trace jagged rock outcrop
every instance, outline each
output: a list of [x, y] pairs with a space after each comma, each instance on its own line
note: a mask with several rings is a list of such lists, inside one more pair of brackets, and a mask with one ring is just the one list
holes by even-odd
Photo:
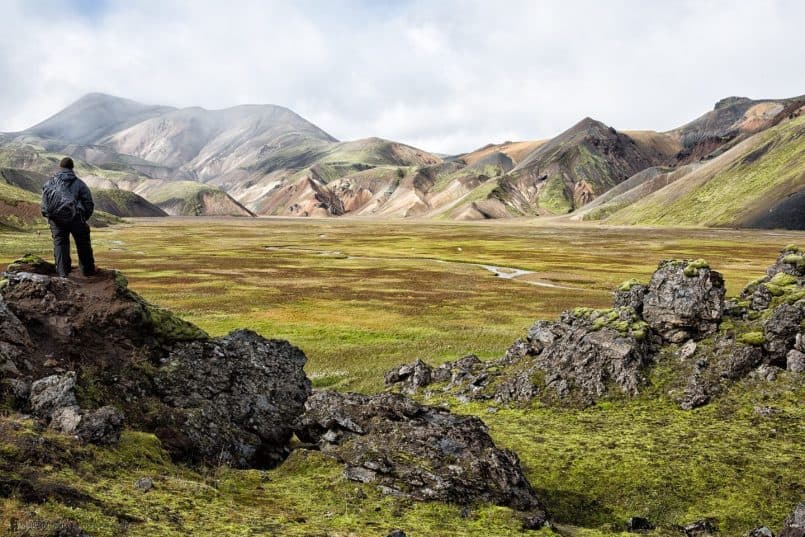
[[732, 301], [731, 306], [737, 314], [744, 313], [748, 310], [759, 311], [767, 309], [775, 297], [784, 294], [785, 288], [792, 285], [797, 285], [801, 288], [805, 282], [805, 256], [796, 245], [787, 245], [781, 252], [773, 265], [768, 268], [764, 276], [749, 283], [741, 293], [738, 300]]
[[668, 260], [661, 263], [653, 275], [644, 296], [642, 315], [646, 322], [666, 341], [672, 343], [681, 343], [691, 338], [700, 338], [716, 331], [721, 318], [724, 305], [725, 286], [721, 274], [711, 270], [703, 260], [683, 261]]
[[162, 366], [153, 376], [155, 387], [166, 407], [156, 431], [170, 449], [192, 459], [194, 453], [213, 455], [223, 453], [239, 466], [255, 461], [265, 466], [272, 466], [282, 461], [289, 452], [286, 447], [291, 431], [291, 425], [300, 413], [310, 392], [310, 382], [302, 371], [306, 358], [302, 351], [285, 341], [265, 339], [252, 331], [238, 330], [222, 338], [194, 341], [173, 346], [167, 356], [161, 359]]
[[155, 432], [172, 454], [185, 460], [228, 464], [240, 467], [273, 467], [287, 455], [294, 420], [301, 414], [312, 387], [303, 370], [305, 355], [285, 341], [267, 340], [250, 331], [237, 331], [222, 338], [212, 338], [193, 325], [149, 303], [128, 289], [126, 280], [117, 272], [104, 271], [90, 280], [57, 278], [52, 266], [31, 255], [10, 266], [0, 293], [0, 337], [3, 353], [3, 391], [16, 395], [20, 407], [29, 408], [54, 428], [88, 441], [105, 443], [116, 441], [124, 415], [129, 426]]
[[386, 385], [399, 384], [404, 392], [413, 393], [418, 389], [426, 386], [431, 383], [432, 368], [427, 364], [418, 358], [413, 364], [407, 364], [386, 373], [385, 380]]
[[494, 398], [502, 402], [526, 402], [536, 397], [574, 402], [583, 405], [591, 404], [612, 388], [629, 395], [636, 395], [645, 380], [644, 369], [650, 364], [650, 355], [646, 337], [646, 326], [630, 306], [608, 310], [578, 309], [561, 314], [560, 321], [551, 325], [537, 324], [529, 331], [524, 358], [533, 356], [533, 360], [521, 360], [513, 374], [503, 374]]
[[[805, 370], [805, 294], [797, 247], [788, 246], [764, 278], [752, 283], [739, 299], [724, 302], [724, 279], [703, 261], [661, 261], [648, 286], [631, 279], [616, 290], [612, 309], [577, 308], [563, 313], [557, 322], [539, 320], [530, 328], [525, 338], [514, 342], [501, 359], [485, 362], [472, 355], [434, 367], [420, 361], [391, 371], [386, 377], [387, 389], [409, 392], [421, 390], [431, 394], [446, 392], [463, 399], [495, 400], [507, 404], [525, 404], [535, 399], [550, 404], [586, 406], [614, 394], [636, 395], [648, 381], [648, 373], [659, 360], [675, 359], [668, 393], [686, 410], [702, 406], [737, 381], [750, 375], [772, 380], [783, 367], [795, 373]], [[760, 287], [770, 295], [757, 310], [756, 301]]]
[[642, 315], [643, 311], [643, 304], [646, 293], [648, 289], [647, 286], [633, 280], [630, 280], [619, 287], [615, 294], [613, 302], [613, 307], [617, 308], [622, 307], [631, 307], [637, 314]]
[[[741, 344], [729, 339], [723, 338], [708, 347], [700, 346], [698, 355], [688, 358], [692, 363], [681, 398], [677, 399], [682, 408], [688, 410], [702, 406], [708, 403], [730, 383], [743, 378], [763, 362], [764, 356], [761, 349], [755, 346]], [[685, 365], [684, 360], [680, 367], [681, 371], [685, 372]]]
[[324, 391], [314, 393], [306, 403], [306, 412], [299, 420], [295, 433], [302, 441], [318, 444], [321, 451], [345, 464], [344, 476], [352, 480], [375, 484], [385, 493], [422, 500], [438, 500], [461, 504], [485, 501], [543, 515], [544, 509], [524, 474], [516, 455], [512, 451], [497, 449], [482, 422], [478, 417], [455, 415], [444, 409], [424, 406], [400, 395], [386, 394], [371, 396]]
[[[650, 364], [650, 357], [647, 326], [630, 306], [608, 310], [581, 308], [563, 313], [558, 322], [539, 321], [529, 330], [525, 339], [515, 342], [500, 361], [484, 362], [473, 355], [431, 369], [429, 383], [443, 383], [442, 390], [456, 393], [462, 398], [493, 399], [499, 402], [524, 404], [537, 397], [543, 401], [584, 406], [591, 404], [612, 389], [634, 396], [645, 381], [644, 369]], [[397, 376], [393, 372], [386, 377], [386, 384], [395, 388]], [[402, 367], [408, 369], [429, 367], [422, 363]], [[407, 383], [404, 389], [410, 392], [413, 384]]]
[[798, 343], [802, 338], [805, 315], [805, 293], [802, 267], [796, 264], [798, 248], [787, 245], [763, 277], [750, 283], [737, 298], [728, 300], [725, 306], [724, 317], [717, 333], [706, 341], [700, 343], [694, 352], [677, 366], [680, 375], [687, 375], [679, 402], [683, 408], [689, 409], [704, 405], [734, 382], [747, 376], [772, 381], [784, 368], [796, 374], [802, 372]]
[[802, 323], [805, 318], [805, 300], [800, 300], [793, 304], [783, 303], [773, 309], [770, 315], [763, 325], [763, 334], [765, 341], [762, 348], [768, 353], [771, 362], [785, 368], [787, 353], [794, 348], [797, 336], [802, 330]]

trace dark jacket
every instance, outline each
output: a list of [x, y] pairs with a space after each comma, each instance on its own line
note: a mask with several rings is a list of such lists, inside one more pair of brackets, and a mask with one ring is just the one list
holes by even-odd
[[[59, 172], [47, 182], [49, 183], [60, 180], [65, 181], [68, 185], [76, 200], [79, 212], [85, 221], [91, 217], [94, 211], [94, 202], [92, 198], [90, 190], [84, 182], [76, 176], [72, 169], [61, 168]], [[48, 217], [44, 204], [44, 198], [41, 205], [41, 211], [43, 216]]]

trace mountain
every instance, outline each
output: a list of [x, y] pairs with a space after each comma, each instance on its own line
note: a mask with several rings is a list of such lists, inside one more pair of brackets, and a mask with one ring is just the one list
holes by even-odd
[[586, 118], [530, 153], [505, 177], [500, 181], [496, 196], [503, 204], [522, 214], [564, 214], [584, 205], [637, 172], [657, 163], [669, 156], [642, 148], [630, 137], [596, 120]]
[[650, 205], [663, 206], [664, 195], [696, 184], [696, 177], [714, 177], [755, 142], [745, 142], [797, 116], [805, 98], [751, 100], [744, 97], [726, 97], [701, 116], [671, 131], [621, 131], [589, 117], [549, 140], [513, 141], [487, 145], [467, 153], [446, 157], [391, 140], [374, 137], [342, 142], [287, 108], [273, 105], [245, 105], [219, 110], [147, 105], [103, 94], [90, 94], [48, 119], [23, 132], [0, 135], [0, 166], [50, 175], [62, 154], [77, 158], [79, 174], [94, 187], [132, 191], [171, 215], [232, 215], [414, 217], [463, 220], [544, 216], [631, 223], [702, 225], [754, 225], [792, 227], [803, 207], [800, 177], [781, 162], [774, 179], [775, 191], [753, 188], [749, 174], [789, 148], [792, 157], [798, 155], [802, 143], [798, 135], [782, 136], [769, 157], [746, 163], [726, 179], [708, 183], [713, 199], [728, 200], [730, 216], [703, 211], [696, 200], [684, 197], [679, 203], [691, 203], [690, 214], [680, 209], [661, 217], [647, 210]]
[[[733, 160], [719, 157], [734, 150], [733, 158], [760, 140], [744, 145], [745, 141], [799, 115], [805, 97], [775, 100], [753, 100], [738, 96], [720, 100], [711, 111], [677, 129], [663, 133], [651, 131], [605, 131], [605, 126], [588, 118], [538, 148], [522, 160], [512, 172], [498, 179], [499, 187], [489, 190], [482, 200], [475, 199], [452, 213], [457, 218], [495, 218], [511, 214], [538, 215], [570, 213], [573, 220], [601, 220], [661, 189], [669, 187], [646, 203], [662, 213], [666, 209], [664, 196], [674, 189], [681, 189], [696, 183], [693, 172], [714, 158], [717, 162], [698, 173], [714, 173]], [[630, 216], [627, 210], [611, 219], [612, 223], [679, 225], [724, 225], [802, 228], [800, 213], [805, 213], [805, 182], [798, 171], [798, 157], [803, 151], [803, 141], [798, 134], [780, 137], [774, 145], [779, 149], [755, 164], [761, 153], [756, 153], [740, 168], [724, 174], [708, 186], [708, 207], [690, 197], [680, 201], [678, 210], [669, 212], [662, 218], [645, 214]], [[769, 177], [765, 185], [775, 189], [759, 188], [754, 177]], [[784, 154], [789, 160], [777, 160], [778, 169], [771, 170], [770, 160]], [[690, 178], [676, 187], [667, 186], [683, 177]], [[731, 215], [715, 214], [718, 206]]]
[[146, 105], [130, 100], [99, 93], [90, 93], [56, 114], [27, 130], [26, 133], [46, 138], [64, 140], [77, 144], [91, 144], [106, 136], [148, 119], [175, 110], [171, 107]]
[[[418, 199], [417, 186], [405, 179], [412, 171], [439, 165], [443, 159], [435, 155], [407, 145], [378, 138], [371, 138], [357, 141], [335, 143], [312, 150], [308, 148], [295, 148], [275, 155], [265, 160], [256, 168], [248, 171], [253, 176], [263, 176], [258, 180], [223, 186], [259, 214], [309, 216], [341, 215], [348, 212], [361, 214], [386, 203], [390, 197], [412, 196]], [[414, 211], [415, 207], [405, 207]]]
[[337, 140], [286, 108], [270, 105], [245, 105], [222, 110], [205, 110], [201, 108], [174, 109], [94, 141], [100, 145], [108, 146], [123, 154], [133, 155], [164, 166], [185, 170], [201, 181], [218, 177], [239, 168], [253, 166], [278, 152], [300, 146], [320, 146]]
[[801, 107], [805, 99], [804, 95], [795, 98], [774, 100], [754, 100], [743, 97], [728, 97], [717, 102], [712, 110], [679, 128], [672, 130], [668, 134], [678, 140], [682, 148], [676, 156], [677, 161], [681, 163], [693, 162], [702, 158], [710, 158], [722, 148], [726, 146], [731, 146], [750, 135], [772, 126]]

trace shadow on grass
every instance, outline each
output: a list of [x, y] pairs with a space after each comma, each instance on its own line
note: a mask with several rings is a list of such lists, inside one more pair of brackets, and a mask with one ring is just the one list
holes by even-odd
[[544, 502], [553, 520], [561, 524], [586, 527], [598, 527], [605, 524], [615, 523], [613, 510], [594, 498], [573, 491], [542, 489], [536, 488], [536, 493]]

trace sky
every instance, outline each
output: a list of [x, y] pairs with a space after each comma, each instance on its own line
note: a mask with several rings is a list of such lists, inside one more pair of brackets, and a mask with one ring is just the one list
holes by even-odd
[[549, 139], [588, 115], [621, 130], [670, 130], [706, 112], [722, 97], [776, 98], [805, 94], [805, 3], [801, 0], [731, 1], [413, 0], [331, 0], [327, 1], [207, 0], [2, 0], [3, 26], [0, 39], [0, 131], [16, 131], [32, 126], [89, 92], [103, 92], [151, 104], [218, 109], [241, 104], [270, 103], [288, 107], [342, 141], [377, 135], [440, 153], [457, 153], [506, 140]]

